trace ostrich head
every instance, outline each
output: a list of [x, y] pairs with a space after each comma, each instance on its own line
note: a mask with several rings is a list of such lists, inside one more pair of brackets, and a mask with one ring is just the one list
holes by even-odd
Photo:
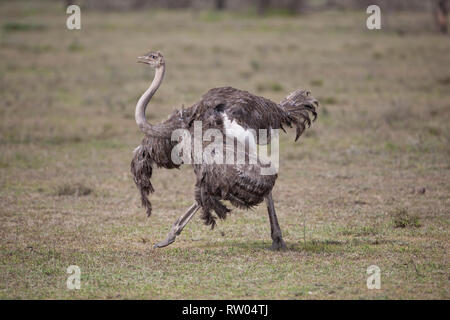
[[147, 64], [151, 66], [153, 68], [158, 68], [164, 65], [165, 63], [164, 58], [161, 52], [157, 51], [155, 52], [151, 52], [143, 56], [138, 57], [138, 62]]

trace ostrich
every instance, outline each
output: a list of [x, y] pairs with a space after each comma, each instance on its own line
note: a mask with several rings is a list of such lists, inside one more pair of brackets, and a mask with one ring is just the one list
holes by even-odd
[[[181, 164], [173, 161], [171, 155], [173, 148], [179, 142], [171, 140], [171, 135], [174, 130], [182, 128], [192, 132], [194, 121], [202, 121], [203, 129], [214, 128], [227, 136], [234, 134], [246, 136], [250, 130], [267, 129], [284, 129], [283, 125], [296, 127], [296, 141], [311, 122], [310, 114], [316, 120], [318, 101], [312, 97], [308, 91], [298, 90], [294, 91], [278, 104], [248, 92], [229, 87], [214, 88], [209, 90], [200, 101], [188, 108], [174, 111], [167, 120], [159, 124], [151, 124], [146, 120], [145, 113], [148, 103], [161, 84], [165, 73], [165, 61], [162, 53], [156, 50], [138, 58], [138, 62], [144, 63], [155, 69], [155, 75], [151, 84], [138, 101], [135, 111], [135, 119], [139, 128], [145, 135], [141, 143], [134, 151], [131, 168], [135, 183], [140, 192], [142, 204], [146, 209], [147, 215], [151, 216], [152, 206], [147, 196], [155, 191], [150, 181], [154, 166], [169, 169], [178, 168]], [[277, 178], [277, 174], [261, 175], [261, 162], [255, 163], [233, 164], [199, 163], [192, 165], [196, 176], [195, 193], [195, 201], [184, 214], [175, 221], [166, 239], [155, 244], [155, 248], [165, 247], [173, 242], [196, 212], [201, 208], [204, 223], [214, 228], [217, 218], [211, 214], [213, 210], [219, 219], [225, 219], [229, 210], [220, 200], [227, 200], [235, 207], [248, 209], [265, 201], [267, 205], [273, 243], [271, 249], [275, 250], [286, 249], [276, 214], [271, 192]]]

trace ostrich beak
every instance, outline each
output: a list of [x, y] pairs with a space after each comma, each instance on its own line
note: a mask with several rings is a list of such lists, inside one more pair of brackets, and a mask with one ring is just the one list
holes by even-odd
[[146, 56], [140, 56], [136, 59], [138, 59], [137, 62], [139, 63], [143, 63], [148, 64], [148, 57]]

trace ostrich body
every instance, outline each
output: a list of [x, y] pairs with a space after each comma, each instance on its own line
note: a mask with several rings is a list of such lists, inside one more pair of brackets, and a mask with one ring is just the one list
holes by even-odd
[[[151, 52], [137, 60], [156, 69], [155, 76], [150, 86], [141, 97], [136, 105], [135, 118], [138, 126], [145, 136], [141, 144], [135, 149], [131, 169], [136, 184], [140, 192], [142, 203], [149, 217], [153, 209], [147, 195], [155, 191], [150, 181], [154, 166], [169, 169], [177, 168], [181, 165], [171, 159], [172, 150], [178, 142], [171, 140], [172, 132], [177, 129], [185, 129], [192, 133], [195, 121], [202, 121], [202, 130], [217, 129], [226, 136], [234, 135], [249, 136], [249, 129], [255, 130], [262, 129], [284, 129], [283, 125], [296, 127], [296, 141], [311, 122], [310, 114], [316, 119], [318, 103], [307, 91], [297, 90], [290, 94], [279, 104], [247, 92], [230, 87], [215, 88], [208, 91], [201, 100], [188, 108], [173, 112], [166, 121], [155, 125], [150, 124], [145, 117], [146, 107], [163, 80], [165, 69], [165, 62], [161, 52]], [[251, 208], [266, 200], [271, 228], [272, 250], [286, 249], [276, 215], [271, 192], [278, 174], [266, 175], [261, 174], [262, 165], [258, 160], [256, 163], [232, 164], [201, 163], [192, 165], [196, 176], [195, 193], [195, 202], [173, 225], [166, 239], [154, 245], [157, 248], [166, 246], [172, 243], [196, 212], [201, 208], [203, 221], [213, 229], [216, 223], [213, 211], [220, 219], [225, 219], [229, 210], [220, 200], [228, 200], [233, 206], [241, 208]]]

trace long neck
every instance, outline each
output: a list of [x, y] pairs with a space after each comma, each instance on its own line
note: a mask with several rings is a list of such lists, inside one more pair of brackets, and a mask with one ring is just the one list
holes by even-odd
[[141, 131], [148, 135], [152, 136], [161, 137], [166, 136], [159, 126], [152, 125], [146, 120], [145, 116], [145, 112], [148, 104], [152, 97], [159, 87], [162, 82], [164, 76], [165, 70], [165, 66], [164, 64], [159, 67], [156, 70], [154, 78], [150, 86], [144, 93], [140, 98], [136, 106], [135, 115], [135, 119], [137, 124]]

